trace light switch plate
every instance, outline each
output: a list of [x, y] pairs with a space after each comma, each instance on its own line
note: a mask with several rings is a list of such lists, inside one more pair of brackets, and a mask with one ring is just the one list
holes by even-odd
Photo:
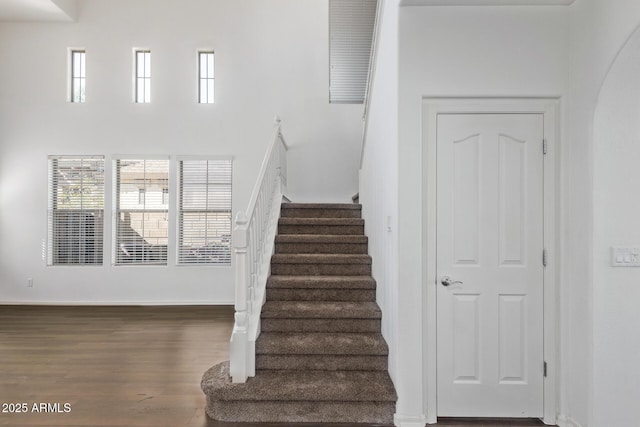
[[620, 247], [611, 247], [611, 266], [618, 267], [640, 267], [640, 246], [627, 246], [623, 247], [619, 246]]

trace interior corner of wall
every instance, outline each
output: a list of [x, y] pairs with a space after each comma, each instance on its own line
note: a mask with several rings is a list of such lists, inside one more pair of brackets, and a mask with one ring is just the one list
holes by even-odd
[[396, 413], [394, 416], [394, 425], [398, 427], [424, 427], [427, 422], [425, 415], [421, 415], [415, 416], [403, 414]]
[[53, 4], [65, 14], [69, 19], [69, 21], [76, 22], [78, 15], [78, 0], [51, 0]]
[[573, 419], [572, 417], [564, 415], [560, 414], [562, 415], [558, 415], [556, 422], [558, 427], [583, 427], [580, 423]]

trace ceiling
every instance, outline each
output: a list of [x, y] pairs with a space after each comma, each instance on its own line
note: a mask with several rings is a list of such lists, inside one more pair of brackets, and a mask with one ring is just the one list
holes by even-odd
[[0, 0], [0, 22], [31, 22], [35, 21], [42, 22], [71, 22], [75, 20], [77, 11], [77, 0]]
[[[77, 4], [78, 0], [0, 0], [0, 22], [73, 22], [76, 18], [78, 8]], [[535, 6], [552, 5], [569, 5], [576, 0], [400, 0], [400, 6], [488, 6], [511, 5]]]
[[[0, 22], [71, 22], [75, 21], [77, 14], [77, 0], [0, 0]], [[401, 0], [400, 5], [405, 6], [459, 6], [464, 5], [468, 6], [493, 5], [570, 5], [576, 0]]]

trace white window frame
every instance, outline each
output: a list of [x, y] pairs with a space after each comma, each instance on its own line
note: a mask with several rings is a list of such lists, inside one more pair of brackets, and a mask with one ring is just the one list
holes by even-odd
[[[48, 159], [48, 198], [47, 251], [47, 266], [102, 266], [104, 261], [104, 222], [105, 200], [105, 157], [100, 155], [50, 155]], [[79, 161], [81, 166], [86, 162], [98, 162], [94, 168], [82, 169], [79, 180], [72, 176], [60, 174], [57, 163], [63, 161]], [[74, 190], [75, 196], [79, 191], [80, 197], [65, 209], [58, 207], [61, 201], [58, 194], [59, 183], [62, 179], [68, 184], [77, 186]], [[89, 185], [85, 180], [85, 172], [95, 174], [99, 180]], [[66, 218], [59, 221], [55, 219], [60, 212], [74, 213]], [[62, 234], [66, 235], [66, 246], [61, 254], [59, 247], [63, 245], [59, 239]], [[68, 259], [61, 262], [61, 257]]]
[[[83, 48], [68, 48], [68, 78], [67, 101], [73, 103], [86, 103], [86, 50]], [[78, 54], [82, 55], [80, 69], [77, 68], [75, 58]], [[78, 82], [79, 88], [76, 87], [76, 82]]]
[[[215, 104], [215, 52], [211, 49], [204, 49], [197, 52], [198, 78], [198, 103], [203, 104]], [[203, 65], [203, 56], [208, 56], [209, 54], [211, 56], [209, 64], [209, 58], [207, 57], [207, 63]]]
[[[231, 244], [230, 240], [232, 228], [233, 172], [233, 157], [186, 157], [177, 157], [176, 224], [176, 266], [208, 266], [231, 267]], [[224, 167], [228, 168], [228, 184], [222, 182], [214, 183], [210, 180], [211, 177], [208, 170], [205, 182], [193, 183], [195, 187], [203, 186], [206, 195], [210, 194], [209, 185], [217, 185], [221, 187], [228, 186], [228, 192], [225, 196], [226, 200], [209, 200], [207, 196], [200, 208], [184, 208], [185, 185], [183, 175], [183, 169], [185, 162], [206, 162], [212, 167], [211, 163], [221, 162], [228, 163]], [[204, 244], [200, 246], [185, 245], [184, 241], [191, 236], [185, 236], [185, 223], [184, 219], [185, 213], [199, 213], [205, 216], [205, 222], [210, 220], [209, 215], [215, 215], [228, 216], [228, 224], [225, 229], [219, 228], [215, 235], [207, 235], [209, 226], [205, 225], [204, 236], [200, 234], [197, 238], [192, 230], [191, 238], [198, 240], [204, 240]], [[187, 229], [191, 230], [198, 229], [192, 223]]]
[[[144, 225], [142, 235], [137, 232], [138, 236], [132, 235], [135, 239], [132, 251], [122, 240], [119, 227], [119, 214], [124, 213], [130, 213], [142, 214], [144, 223], [144, 216], [148, 213], [161, 214], [169, 227], [170, 203], [163, 209], [152, 209], [146, 208], [146, 204], [150, 202], [151, 196], [146, 187], [148, 179], [145, 166], [144, 176], [145, 194], [145, 205], [141, 208], [121, 208], [120, 190], [121, 186], [120, 163], [130, 161], [134, 162], [141, 161], [165, 161], [167, 165], [167, 181], [158, 185], [161, 201], [164, 201], [163, 190], [170, 187], [172, 166], [169, 156], [127, 155], [117, 155], [112, 157], [112, 249], [112, 265], [117, 266], [167, 266], [169, 258], [170, 239], [171, 233], [168, 226], [166, 238], [167, 244], [164, 250], [164, 257], [159, 259], [154, 258], [154, 252], [158, 251], [162, 254], [162, 245], [155, 245], [149, 244], [149, 248], [145, 240]], [[140, 203], [139, 194], [137, 190], [134, 196], [129, 196]], [[127, 258], [121, 254], [132, 257], [130, 261], [123, 261]], [[142, 256], [142, 260], [135, 259]], [[168, 194], [169, 200], [172, 194]], [[146, 259], [150, 256], [151, 260]]]
[[[133, 102], [139, 104], [146, 104], [151, 103], [151, 49], [147, 48], [133, 48]], [[144, 63], [140, 64], [139, 61], [143, 59]], [[142, 66], [142, 73], [140, 68]]]

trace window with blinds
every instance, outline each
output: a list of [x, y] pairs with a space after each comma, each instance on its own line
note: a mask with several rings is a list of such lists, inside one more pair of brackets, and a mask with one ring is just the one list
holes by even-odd
[[377, 0], [329, 0], [330, 41], [329, 52], [330, 78], [330, 93], [329, 97], [331, 103], [363, 103], [366, 89], [376, 13]]
[[113, 176], [114, 202], [113, 244], [115, 265], [167, 265], [168, 229], [168, 209], [169, 159], [156, 160], [146, 159], [119, 159], [114, 161]]
[[48, 161], [49, 194], [48, 201], [48, 242], [47, 265], [102, 265], [103, 261], [104, 188], [104, 158], [100, 156], [49, 156]]
[[178, 168], [178, 264], [183, 265], [205, 264], [214, 265], [231, 265], [231, 250], [230, 246], [232, 214], [232, 160], [179, 160]]

